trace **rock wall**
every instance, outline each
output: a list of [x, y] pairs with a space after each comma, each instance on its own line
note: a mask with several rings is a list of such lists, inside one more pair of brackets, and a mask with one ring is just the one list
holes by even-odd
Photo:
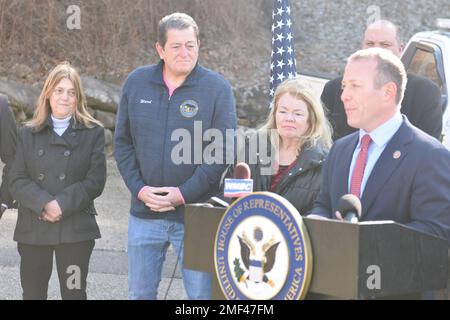
[[291, 0], [292, 11], [294, 15], [295, 37], [299, 70], [313, 72], [340, 73], [345, 65], [345, 59], [360, 47], [363, 31], [368, 23], [373, 22], [375, 18], [387, 19], [398, 25], [401, 37], [406, 42], [416, 32], [436, 29], [435, 24], [436, 18], [450, 18], [450, 0], [427, 1], [421, 0], [410, 0], [394, 1], [388, 0], [374, 1], [364, 0], [360, 1], [348, 0], [335, 1], [321, 0]]
[[[384, 19], [389, 20], [398, 25], [401, 39], [405, 44], [414, 33], [436, 29], [435, 22], [437, 18], [450, 18], [450, 0], [427, 1], [419, 0], [413, 0], [393, 1], [389, 0], [373, 1], [364, 0], [360, 1], [350, 0], [331, 1], [327, 0], [291, 0], [291, 13], [293, 21], [295, 46], [297, 54], [297, 71], [311, 73], [338, 75], [342, 73], [346, 59], [349, 55], [359, 49], [365, 27], [376, 19]], [[265, 118], [268, 95], [268, 86], [270, 50], [270, 41], [261, 44], [260, 54], [251, 58], [258, 67], [253, 69], [253, 79], [249, 81], [250, 76], [246, 73], [245, 67], [240, 74], [231, 74], [228, 78], [235, 79], [236, 93], [239, 108], [238, 113], [243, 116], [240, 120], [241, 124], [254, 126]], [[265, 0], [263, 7], [265, 23], [259, 37], [264, 39], [270, 37], [271, 11], [272, 0]], [[252, 39], [256, 38], [257, 34], [247, 34], [249, 41], [241, 45], [249, 46], [253, 45]]]
[[[336, 75], [342, 72], [346, 57], [359, 48], [363, 31], [366, 25], [378, 18], [391, 20], [399, 26], [402, 39], [406, 42], [416, 32], [435, 29], [435, 18], [450, 18], [450, 0], [425, 1], [421, 0], [393, 1], [389, 0], [373, 1], [364, 0], [360, 1], [348, 0], [335, 1], [325, 0], [291, 0], [298, 71]], [[217, 1], [210, 2], [210, 6], [204, 6], [204, 1], [182, 1], [166, 0], [172, 7], [184, 11], [190, 2], [201, 15], [195, 16], [200, 28], [201, 42], [200, 62], [207, 67], [223, 74], [230, 82], [234, 90], [238, 107], [239, 125], [254, 128], [266, 118], [269, 104], [268, 89], [271, 42], [271, 22], [272, 0], [248, 0], [244, 2], [231, 1], [227, 16], [215, 20], [211, 19], [218, 9]], [[8, 94], [15, 107], [15, 113], [21, 122], [32, 114], [35, 99], [47, 74], [57, 60], [66, 59], [73, 61], [82, 74], [89, 106], [94, 116], [104, 122], [107, 129], [113, 131], [116, 111], [120, 93], [120, 87], [129, 71], [143, 64], [155, 63], [158, 59], [153, 46], [155, 39], [149, 39], [146, 33], [137, 33], [134, 38], [117, 43], [117, 51], [122, 52], [132, 44], [140, 54], [118, 56], [124, 63], [107, 63], [108, 70], [101, 70], [100, 65], [86, 58], [86, 52], [82, 51], [75, 58], [63, 51], [46, 53], [41, 51], [42, 56], [30, 59], [19, 54], [10, 60], [0, 57], [0, 90]], [[83, 30], [72, 31], [74, 43], [95, 31], [91, 23], [100, 12], [83, 12], [86, 24]], [[53, 42], [62, 42], [67, 32], [58, 33], [58, 29], [53, 29]], [[156, 26], [155, 16], [144, 24], [144, 31], [154, 30], [150, 26]], [[113, 58], [112, 52], [101, 56], [105, 61]], [[21, 87], [21, 82], [31, 94], [24, 93], [23, 89], [11, 89]], [[142, 15], [147, 19], [146, 12], [149, 8], [143, 7]], [[109, 82], [99, 81], [105, 73]], [[105, 37], [103, 46], [112, 46]], [[162, 1], [150, 0], [147, 3], [163, 3]], [[117, 31], [123, 21], [117, 20]], [[139, 19], [140, 11], [135, 11], [134, 15]], [[11, 60], [11, 66], [5, 63]], [[0, 52], [7, 49], [0, 47]]]

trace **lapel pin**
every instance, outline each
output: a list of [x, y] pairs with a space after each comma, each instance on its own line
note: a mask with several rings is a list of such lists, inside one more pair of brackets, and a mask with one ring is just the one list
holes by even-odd
[[393, 158], [395, 159], [399, 159], [401, 155], [401, 152], [397, 150], [397, 152], [396, 150], [393, 154]]

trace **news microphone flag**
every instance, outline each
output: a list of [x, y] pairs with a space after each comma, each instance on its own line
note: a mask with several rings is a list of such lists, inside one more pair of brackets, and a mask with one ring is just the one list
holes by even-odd
[[272, 23], [272, 46], [270, 70], [270, 84], [269, 89], [270, 99], [272, 100], [275, 90], [279, 83], [288, 78], [292, 78], [296, 76], [296, 57], [293, 39], [293, 34], [291, 30], [292, 22], [289, 0], [274, 0], [273, 4]]
[[224, 181], [224, 196], [227, 197], [241, 197], [249, 194], [253, 192], [253, 179], [232, 179], [226, 178]]
[[224, 180], [224, 197], [241, 197], [249, 194], [253, 192], [253, 179], [251, 179], [251, 170], [249, 166], [245, 162], [241, 162], [236, 164], [234, 169], [233, 178], [231, 179], [228, 178]]

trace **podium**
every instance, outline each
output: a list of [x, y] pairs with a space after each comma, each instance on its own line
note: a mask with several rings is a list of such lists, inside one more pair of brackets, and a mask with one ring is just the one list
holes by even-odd
[[[310, 238], [313, 254], [313, 272], [309, 292], [314, 297], [333, 299], [365, 299], [386, 298], [423, 292], [429, 290], [443, 289], [447, 286], [448, 274], [448, 245], [446, 240], [430, 235], [391, 221], [379, 221], [361, 222], [355, 224], [333, 220], [322, 220], [303, 218]], [[206, 207], [187, 204], [185, 211], [184, 265], [187, 268], [211, 273], [213, 277], [213, 299], [224, 299], [215, 275], [214, 258], [214, 243], [217, 229], [226, 208]]]

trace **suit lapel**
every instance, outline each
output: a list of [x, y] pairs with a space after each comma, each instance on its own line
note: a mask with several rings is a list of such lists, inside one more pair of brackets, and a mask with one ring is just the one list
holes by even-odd
[[389, 142], [376, 163], [368, 179], [362, 197], [362, 216], [365, 216], [370, 209], [382, 188], [400, 165], [403, 160], [407, 155], [407, 144], [411, 139], [411, 129], [405, 120], [398, 131]]
[[343, 164], [343, 170], [336, 170], [336, 177], [338, 194], [338, 198], [345, 194], [349, 193], [348, 186], [348, 179], [350, 174], [350, 166], [352, 159], [353, 154], [359, 140], [359, 132], [355, 132], [349, 141], [344, 147], [340, 159], [338, 160], [338, 164]]

